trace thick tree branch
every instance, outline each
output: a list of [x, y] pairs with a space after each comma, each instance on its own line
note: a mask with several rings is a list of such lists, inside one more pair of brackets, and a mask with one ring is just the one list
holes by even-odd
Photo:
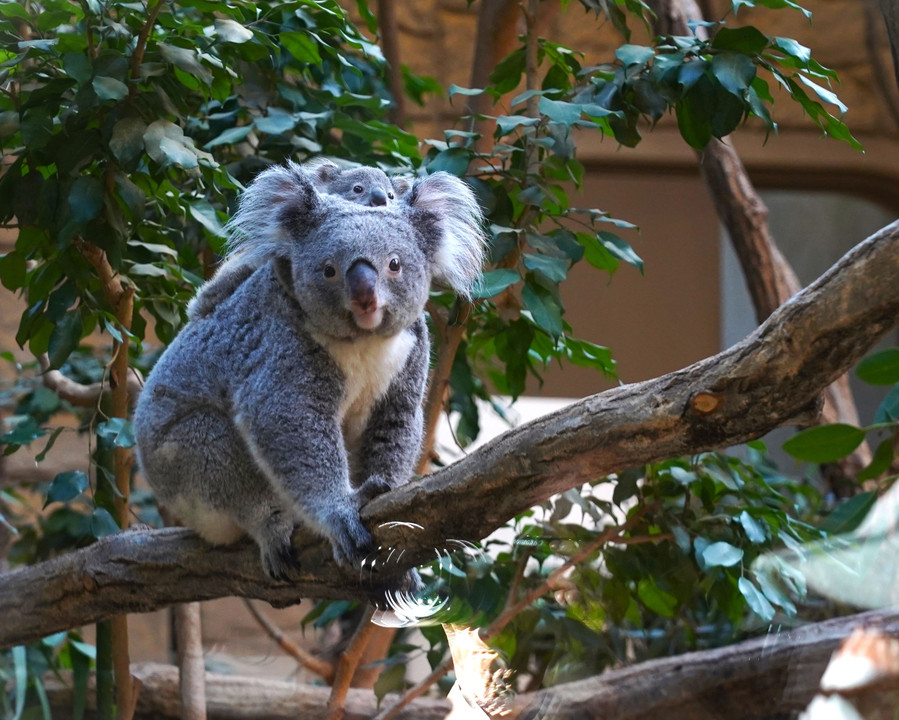
[[375, 597], [389, 574], [427, 560], [449, 539], [478, 541], [516, 515], [558, 492], [627, 468], [667, 458], [717, 449], [757, 438], [815, 405], [822, 389], [852, 366], [885, 334], [899, 323], [899, 225], [897, 221], [857, 246], [824, 275], [773, 314], [754, 333], [730, 349], [680, 370], [649, 381], [613, 388], [510, 431], [448, 467], [377, 498], [362, 510], [381, 547], [405, 548], [400, 560], [374, 574], [341, 572], [331, 560], [330, 546], [299, 529], [295, 537], [303, 569], [292, 582], [269, 582], [263, 577], [256, 548], [248, 541], [213, 550], [187, 530], [133, 531], [108, 537], [87, 548], [0, 576], [0, 647], [36, 640], [42, 636], [119, 613], [149, 611], [174, 603], [233, 595], [263, 599], [282, 607], [305, 597]]
[[[741, 720], [792, 716], [807, 705], [816, 692], [821, 675], [832, 653], [856, 628], [876, 629], [891, 637], [899, 634], [899, 613], [894, 608], [839, 618], [710, 650], [649, 661], [516, 698], [514, 717], [525, 718], [628, 720], [663, 717], [667, 720]], [[322, 717], [329, 694], [326, 687], [207, 673], [210, 720], [241, 720]], [[135, 674], [144, 684], [135, 717], [162, 720], [179, 717], [177, 670], [171, 666], [144, 664], [135, 667]], [[400, 713], [399, 720], [445, 718], [450, 706], [446, 700], [419, 699]], [[377, 702], [370, 691], [349, 690], [346, 720], [360, 720], [375, 716]], [[45, 681], [55, 718], [67, 718], [72, 706], [71, 683], [65, 685], [48, 676]]]

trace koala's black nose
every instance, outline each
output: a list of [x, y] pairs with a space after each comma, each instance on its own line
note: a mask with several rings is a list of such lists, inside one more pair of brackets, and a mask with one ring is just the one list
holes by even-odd
[[361, 310], [366, 311], [374, 310], [377, 306], [377, 289], [378, 273], [368, 261], [360, 259], [354, 262], [346, 274], [346, 281], [349, 291], [350, 303]]
[[372, 206], [383, 206], [387, 204], [387, 195], [385, 191], [381, 188], [372, 188], [370, 202]]

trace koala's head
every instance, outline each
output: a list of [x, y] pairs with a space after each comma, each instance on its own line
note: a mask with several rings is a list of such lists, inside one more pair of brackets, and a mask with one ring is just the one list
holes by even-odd
[[422, 313], [433, 280], [445, 283], [462, 296], [468, 296], [481, 268], [484, 250], [480, 210], [468, 185], [447, 173], [437, 173], [416, 181], [399, 202], [389, 208], [371, 207], [346, 201], [338, 195], [320, 192], [307, 172], [298, 171], [299, 166], [275, 167], [261, 173], [245, 193], [230, 227], [244, 236], [243, 245], [255, 244], [252, 235], [265, 234], [257, 241], [271, 256], [290, 259], [294, 294], [307, 315], [307, 322], [313, 330], [335, 338], [351, 339], [365, 334], [392, 335], [412, 325]]
[[361, 167], [342, 169], [332, 162], [325, 160], [318, 160], [305, 164], [313, 176], [318, 191], [336, 195], [352, 202], [369, 206], [390, 206], [397, 202], [409, 189], [409, 184], [401, 179], [391, 179], [382, 170], [372, 167]]

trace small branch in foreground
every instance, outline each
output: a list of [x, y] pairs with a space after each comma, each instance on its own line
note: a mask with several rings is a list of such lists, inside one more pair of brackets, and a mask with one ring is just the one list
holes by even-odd
[[374, 606], [368, 605], [346, 649], [339, 659], [332, 685], [327, 707], [326, 720], [340, 720], [344, 717], [346, 699], [352, 679], [361, 658], [372, 635], [380, 627], [371, 622], [374, 612]]
[[271, 639], [275, 641], [284, 652], [293, 658], [303, 667], [321, 677], [330, 685], [333, 681], [336, 669], [333, 664], [320, 659], [294, 643], [267, 617], [260, 611], [250, 599], [244, 598], [244, 604], [257, 622], [265, 631]]
[[[105, 382], [97, 382], [89, 384], [83, 384], [69, 378], [60, 371], [50, 368], [50, 359], [45, 353], [38, 358], [43, 385], [55, 393], [58, 397], [74, 406], [88, 408], [97, 406], [104, 394], [111, 392], [110, 386]], [[143, 386], [143, 380], [139, 372], [134, 367], [129, 367], [126, 381], [128, 393], [133, 403]]]

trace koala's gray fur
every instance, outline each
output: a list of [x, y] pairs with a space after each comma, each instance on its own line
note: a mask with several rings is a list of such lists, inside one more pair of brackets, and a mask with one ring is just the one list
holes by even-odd
[[303, 168], [293, 165], [265, 170], [248, 189], [230, 226], [241, 245], [253, 244], [255, 268], [239, 286], [206, 314], [193, 316], [160, 359], [143, 388], [134, 417], [140, 465], [161, 503], [212, 543], [228, 543], [247, 533], [258, 543], [265, 573], [281, 579], [294, 561], [290, 541], [295, 521], [330, 539], [338, 562], [358, 564], [371, 549], [371, 536], [360, 520], [359, 508], [372, 497], [408, 480], [418, 454], [422, 429], [422, 400], [428, 366], [429, 344], [423, 310], [432, 280], [439, 279], [466, 296], [479, 272], [484, 254], [479, 209], [469, 188], [456, 178], [441, 172], [417, 181], [393, 209], [355, 205], [337, 196], [319, 193]]
[[[372, 167], [358, 167], [342, 169], [329, 160], [317, 159], [302, 165], [290, 162], [286, 166], [294, 173], [305, 174], [318, 191], [339, 196], [349, 201], [369, 206], [394, 206], [410, 188], [409, 183], [401, 179], [391, 179], [382, 170]], [[270, 249], [262, 244], [259, 234], [255, 233], [238, 233], [230, 245], [226, 261], [211, 279], [203, 285], [188, 306], [188, 318], [207, 313], [228, 296], [268, 257]], [[267, 240], [280, 242], [283, 238], [266, 236]], [[267, 202], [266, 198], [260, 198], [260, 202]]]

